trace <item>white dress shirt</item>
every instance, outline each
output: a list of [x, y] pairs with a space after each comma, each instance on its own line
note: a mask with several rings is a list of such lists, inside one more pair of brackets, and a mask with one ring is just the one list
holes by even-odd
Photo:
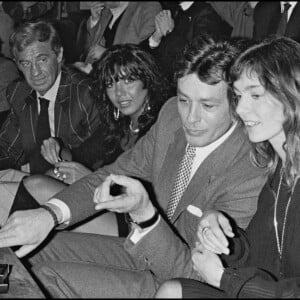
[[288, 11], [287, 20], [289, 21], [291, 15], [295, 7], [298, 2], [299, 1], [280, 1], [281, 9], [281, 13], [283, 13], [284, 9], [284, 5], [285, 3], [289, 3], [291, 6]]

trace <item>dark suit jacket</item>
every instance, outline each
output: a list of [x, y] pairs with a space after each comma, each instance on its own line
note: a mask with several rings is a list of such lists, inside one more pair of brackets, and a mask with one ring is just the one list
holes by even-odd
[[[254, 39], [258, 40], [263, 38], [271, 34], [276, 34], [278, 27], [280, 19], [281, 14], [280, 1], [275, 2], [259, 1], [254, 10], [254, 16], [253, 14], [254, 22]], [[284, 35], [293, 39], [300, 42], [300, 3], [298, 2], [294, 8], [287, 25], [286, 33]]]
[[0, 112], [5, 111], [10, 109], [10, 106], [6, 98], [6, 94], [7, 86], [14, 80], [21, 76], [20, 75], [18, 69], [16, 65], [12, 60], [5, 57], [0, 57]]
[[165, 71], [169, 78], [172, 78], [174, 71], [174, 64], [181, 56], [185, 46], [189, 43], [196, 37], [203, 33], [213, 34], [219, 36], [228, 37], [229, 39], [232, 29], [232, 27], [220, 17], [210, 4], [206, 3], [203, 1], [195, 1], [190, 8], [184, 11], [181, 11], [173, 16], [175, 27], [171, 33], [165, 37], [163, 37], [158, 47], [152, 50], [149, 47], [149, 41], [143, 43], [143, 46], [148, 48], [147, 50], [151, 52], [156, 58], [164, 71]]
[[[91, 82], [84, 74], [64, 68], [62, 68], [61, 79], [55, 104], [55, 136], [59, 138], [65, 146], [71, 147], [77, 147], [95, 131], [99, 124], [99, 115], [96, 107], [94, 98], [90, 96]], [[30, 155], [35, 146], [35, 138], [36, 126], [38, 115], [36, 93], [24, 80], [20, 79], [10, 84], [7, 90], [7, 99], [11, 106], [11, 109], [7, 119], [0, 130], [0, 169], [13, 168], [17, 169], [27, 162]]]
[[[128, 238], [124, 246], [134, 259], [143, 266], [147, 260], [148, 266], [158, 278], [163, 279], [179, 276], [199, 278], [192, 268], [190, 247], [194, 247], [197, 237], [196, 233], [198, 218], [187, 211], [187, 207], [191, 204], [198, 207], [204, 211], [208, 209], [217, 209], [226, 212], [243, 228], [247, 226], [256, 209], [257, 198], [266, 178], [263, 170], [255, 167], [251, 164], [249, 154], [251, 148], [247, 136], [239, 125], [228, 138], [204, 160], [191, 180], [176, 209], [171, 221], [172, 225], [162, 219], [154, 229], [134, 245]], [[110, 174], [123, 174], [139, 178], [152, 183], [155, 191], [157, 204], [162, 212], [166, 211], [177, 169], [184, 154], [186, 141], [177, 107], [176, 98], [172, 98], [163, 107], [157, 121], [146, 134], [137, 142], [133, 148], [120, 155], [116, 162], [100, 169], [76, 182], [56, 195], [55, 198], [62, 200], [70, 207], [71, 213], [70, 225], [95, 213], [93, 198], [95, 188]]]

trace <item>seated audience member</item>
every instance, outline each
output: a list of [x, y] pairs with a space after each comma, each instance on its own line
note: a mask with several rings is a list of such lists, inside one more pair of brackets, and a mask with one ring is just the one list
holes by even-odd
[[81, 70], [89, 74], [93, 66], [91, 64], [100, 58], [104, 51], [112, 45], [128, 43], [139, 44], [150, 36], [154, 31], [155, 27], [154, 20], [157, 13], [162, 10], [159, 1], [147, 1], [143, 2], [131, 1], [94, 1], [91, 6], [91, 15], [87, 22], [83, 22], [81, 36], [78, 46], [84, 45], [80, 61], [75, 63], [74, 65]]
[[[24, 185], [30, 193], [39, 203], [44, 203], [51, 197], [68, 185], [89, 174], [94, 170], [106, 164], [112, 163], [123, 151], [132, 147], [140, 137], [146, 133], [155, 121], [162, 105], [169, 97], [168, 83], [162, 75], [159, 68], [150, 54], [142, 50], [137, 46], [132, 44], [114, 45], [103, 53], [101, 58], [95, 65], [93, 76], [97, 79], [92, 92], [97, 102], [97, 106], [100, 113], [100, 124], [95, 133], [77, 148], [61, 150], [59, 144], [54, 146], [55, 152], [42, 147], [45, 159], [57, 168], [58, 181], [45, 175], [35, 175], [28, 177], [24, 180]], [[100, 217], [76, 229], [76, 231], [87, 231], [97, 233], [105, 233], [99, 222], [103, 223], [103, 216]], [[123, 215], [118, 214], [119, 234], [127, 235], [128, 227], [126, 223], [122, 223]], [[114, 232], [118, 236], [117, 224], [111, 225], [115, 218], [115, 214], [111, 212], [111, 216], [105, 216], [105, 220], [112, 219], [107, 232]], [[59, 152], [63, 159], [68, 161], [59, 162]]]
[[[53, 297], [136, 297], [153, 297], [159, 285], [164, 280], [181, 276], [188, 278], [201, 279], [193, 269], [190, 258], [195, 244], [198, 218], [192, 214], [214, 208], [227, 212], [243, 229], [247, 226], [256, 210], [257, 198], [261, 188], [266, 181], [265, 170], [251, 165], [250, 156], [251, 146], [243, 127], [235, 118], [235, 103], [228, 93], [228, 86], [224, 74], [240, 51], [234, 44], [215, 40], [211, 38], [200, 38], [187, 50], [183, 63], [179, 65], [178, 80], [178, 95], [165, 103], [156, 122], [146, 134], [130, 149], [120, 155], [114, 163], [103, 167], [77, 181], [57, 194], [40, 208], [14, 212], [0, 230], [0, 247], [22, 245], [16, 252], [16, 256], [23, 257], [41, 244], [53, 228], [66, 228], [104, 209], [116, 212], [126, 213], [128, 221], [131, 225], [131, 231], [127, 238], [65, 231], [58, 232], [38, 249], [28, 258], [36, 277]], [[156, 197], [151, 199], [140, 181], [129, 176], [151, 182], [154, 188]], [[116, 196], [110, 195], [110, 186], [114, 183], [123, 186], [124, 193]]]
[[258, 2], [252, 1], [208, 1], [211, 5], [216, 11], [226, 22], [232, 26], [231, 37], [251, 38], [253, 37], [253, 29], [254, 25], [253, 16], [253, 12], [255, 7]]
[[36, 21], [41, 18], [46, 19], [55, 19], [54, 12], [54, 2], [50, 1], [3, 1], [2, 4], [4, 10], [7, 14], [11, 16], [14, 21], [15, 27], [17, 27], [25, 22], [32, 22]]
[[192, 280], [180, 279], [165, 283], [158, 291], [157, 297], [212, 298], [298, 298], [300, 294], [300, 259], [299, 255], [300, 243], [298, 234], [300, 230], [299, 215], [299, 195], [300, 191], [299, 178], [300, 101], [300, 45], [288, 37], [280, 37], [265, 40], [245, 51], [236, 61], [231, 71], [234, 90], [238, 100], [237, 112], [244, 123], [253, 146], [252, 158], [253, 164], [263, 167], [268, 167], [269, 177], [259, 196], [257, 211], [246, 230], [233, 227], [222, 212], [213, 210], [205, 212], [200, 220], [198, 231], [199, 243], [193, 251], [192, 259], [194, 268], [207, 284]]
[[5, 57], [12, 58], [9, 45], [9, 38], [12, 33], [13, 33], [14, 29], [14, 21], [9, 14], [7, 14], [3, 8], [3, 1], [0, 1], [0, 39], [2, 42], [1, 48], [1, 52]]
[[255, 7], [253, 16], [254, 20], [254, 39], [260, 40], [272, 34], [276, 34], [282, 36], [290, 37], [300, 43], [300, 3], [297, 1], [272, 1], [268, 2], [264, 1], [260, 1]]
[[11, 37], [11, 45], [17, 66], [25, 77], [11, 83], [7, 88], [7, 101], [11, 106], [9, 114], [0, 130], [0, 168], [1, 220], [5, 220], [5, 210], [2, 210], [2, 206], [7, 207], [9, 199], [12, 199], [22, 177], [29, 174], [42, 174], [53, 167], [40, 154], [42, 142], [51, 136], [61, 143], [72, 148], [77, 147], [95, 131], [99, 124], [99, 116], [94, 98], [90, 95], [92, 81], [80, 72], [75, 72], [62, 67], [63, 51], [58, 34], [48, 22], [32, 22], [20, 26]]
[[[1, 54], [2, 53], [0, 50], [0, 105], [0, 127], [1, 127], [7, 116], [10, 108], [10, 104], [8, 102], [6, 97], [6, 93], [7, 87], [11, 82], [20, 77], [20, 75], [17, 67], [15, 63], [15, 62]], [[0, 48], [1, 50], [2, 43], [0, 39]]]
[[171, 14], [171, 10], [163, 10], [156, 15], [155, 20], [155, 30], [150, 39], [146, 40], [143, 44], [156, 58], [158, 62], [162, 67], [168, 79], [172, 82], [174, 82], [174, 90], [176, 90], [176, 82], [174, 81], [175, 63], [181, 58], [185, 46], [189, 43], [196, 37], [202, 34], [212, 34], [217, 37], [222, 37], [229, 38], [232, 30], [232, 27], [219, 16], [210, 4], [206, 3], [203, 1], [179, 1], [174, 15]]

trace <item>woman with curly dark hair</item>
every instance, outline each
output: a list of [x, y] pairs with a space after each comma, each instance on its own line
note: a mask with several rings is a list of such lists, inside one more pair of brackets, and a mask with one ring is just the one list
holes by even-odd
[[[122, 152], [132, 147], [137, 141], [142, 136], [147, 132], [155, 121], [162, 105], [169, 97], [169, 85], [152, 56], [135, 45], [131, 44], [114, 45], [105, 51], [101, 59], [94, 64], [91, 76], [95, 79], [92, 94], [96, 99], [101, 121], [97, 131], [77, 148], [73, 149], [60, 149], [61, 162], [55, 162], [52, 153], [43, 146], [41, 152], [45, 159], [56, 165], [53, 174], [29, 176], [22, 181], [29, 194], [25, 197], [32, 196], [41, 204], [45, 202], [68, 185], [89, 174], [94, 170], [106, 164], [112, 163]], [[118, 215], [118, 231], [116, 225], [116, 218], [108, 213], [83, 224], [73, 230], [88, 232], [126, 235], [127, 231], [122, 215]], [[122, 231], [125, 225], [125, 232]]]

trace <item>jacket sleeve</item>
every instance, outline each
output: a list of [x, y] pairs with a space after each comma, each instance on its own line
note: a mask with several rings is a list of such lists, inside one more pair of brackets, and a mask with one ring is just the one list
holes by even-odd
[[230, 298], [299, 298], [300, 294], [300, 277], [289, 278], [280, 280], [276, 280], [268, 273], [261, 269], [252, 267], [246, 268], [226, 268], [224, 272], [221, 280], [221, 284], [220, 288], [225, 291]]
[[137, 24], [138, 35], [140, 40], [138, 44], [144, 41], [150, 37], [153, 33], [155, 30], [155, 18], [158, 13], [163, 9], [158, 1], [154, 1], [152, 2], [144, 2], [142, 6], [140, 7], [140, 11], [139, 24]]
[[0, 168], [1, 170], [9, 168], [13, 168], [18, 169], [26, 162], [24, 156], [23, 146], [22, 141], [19, 123], [19, 119], [14, 109], [12, 107], [10, 112], [0, 131]]

